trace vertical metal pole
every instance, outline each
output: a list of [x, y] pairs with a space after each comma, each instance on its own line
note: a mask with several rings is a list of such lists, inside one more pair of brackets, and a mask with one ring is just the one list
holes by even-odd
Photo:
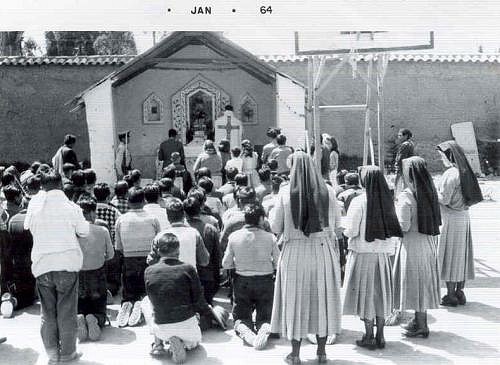
[[[316, 87], [313, 84], [313, 120], [314, 140], [315, 150], [314, 159], [316, 163], [316, 166], [319, 172], [321, 172], [321, 160], [322, 154], [320, 142], [320, 132], [321, 134], [320, 125], [320, 117], [319, 100]], [[314, 58], [314, 68], [313, 66], [314, 73], [319, 72], [319, 60], [316, 55]], [[316, 77], [315, 73], [313, 77]]]
[[377, 76], [377, 137], [378, 157], [379, 167], [382, 173], [384, 173], [385, 166], [385, 146], [384, 139], [385, 141], [384, 133], [383, 110], [383, 81], [382, 79], [383, 75], [383, 71], [380, 65], [383, 61], [379, 55], [378, 59]]
[[307, 91], [306, 116], [306, 124], [307, 136], [310, 138], [307, 138], [307, 145], [306, 147], [307, 153], [310, 153], [310, 146], [311, 148], [310, 140], [313, 135], [313, 98], [314, 98], [313, 94], [314, 84], [313, 86], [314, 80], [314, 70], [313, 57], [309, 55], [308, 59], [307, 80], [308, 80]]
[[[370, 115], [371, 93], [371, 87], [369, 83], [367, 83], [366, 90], [366, 108], [365, 115], [364, 138], [363, 162], [363, 165], [367, 165], [369, 149], [370, 131]], [[368, 65], [367, 77], [369, 81], [371, 81], [372, 75], [373, 61], [371, 58]]]

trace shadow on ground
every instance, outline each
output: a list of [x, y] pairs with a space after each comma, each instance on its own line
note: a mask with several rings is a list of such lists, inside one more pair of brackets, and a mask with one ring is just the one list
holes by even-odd
[[131, 343], [136, 340], [136, 333], [132, 331], [125, 328], [120, 328], [108, 326], [103, 329], [101, 338], [98, 342], [106, 344], [122, 345]]
[[38, 352], [30, 348], [19, 348], [15, 347], [7, 342], [0, 345], [0, 363], [11, 364], [32, 365], [36, 363], [39, 356]]

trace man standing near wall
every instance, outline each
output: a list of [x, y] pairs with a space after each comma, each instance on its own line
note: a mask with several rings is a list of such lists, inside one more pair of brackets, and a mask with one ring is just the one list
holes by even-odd
[[116, 152], [115, 163], [115, 167], [117, 175], [117, 180], [120, 180], [132, 169], [131, 164], [132, 159], [128, 147], [130, 140], [130, 131], [125, 131], [118, 134], [119, 142]]
[[394, 165], [395, 169], [396, 178], [395, 183], [394, 198], [397, 199], [399, 193], [403, 190], [402, 169], [402, 160], [406, 158], [411, 157], [415, 155], [414, 148], [414, 144], [411, 140], [412, 136], [412, 132], [408, 129], [404, 128], [398, 131], [397, 140], [399, 142], [399, 146], [397, 148], [397, 152]]
[[55, 170], [62, 176], [63, 174], [63, 166], [65, 163], [69, 163], [73, 164], [76, 168], [80, 167], [77, 156], [73, 148], [76, 142], [76, 136], [69, 134], [64, 136], [64, 145], [60, 147], [52, 159], [52, 163]]
[[174, 129], [170, 129], [168, 133], [169, 138], [160, 144], [160, 147], [158, 153], [158, 160], [162, 162], [162, 167], [164, 168], [168, 166], [168, 165], [172, 163], [171, 158], [172, 153], [177, 152], [180, 154], [181, 159], [180, 163], [185, 166], [185, 160], [184, 149], [181, 141], [177, 140], [177, 131]]

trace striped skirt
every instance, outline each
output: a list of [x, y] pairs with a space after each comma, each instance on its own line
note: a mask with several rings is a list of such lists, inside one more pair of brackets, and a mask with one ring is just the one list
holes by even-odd
[[279, 333], [290, 340], [298, 340], [306, 338], [307, 334], [316, 334], [322, 337], [339, 333], [341, 329], [341, 308], [339, 256], [337, 247], [326, 234], [312, 234], [308, 239], [292, 240], [285, 243], [280, 257], [275, 286], [271, 325], [273, 333]]
[[439, 260], [441, 272], [441, 280], [449, 282], [459, 282], [474, 279], [474, 270], [473, 251], [469, 210], [458, 211], [441, 206], [441, 211], [443, 223], [439, 243]]
[[422, 313], [428, 309], [439, 308], [440, 302], [440, 288], [439, 271], [437, 249], [437, 237], [427, 235], [416, 232], [406, 232], [401, 244], [396, 254], [393, 273], [394, 283], [394, 300], [395, 308], [401, 310], [414, 310]]
[[371, 320], [377, 317], [386, 317], [391, 313], [393, 306], [391, 266], [388, 253], [361, 253], [350, 251], [346, 265], [344, 311], [342, 312], [347, 315], [357, 315], [362, 319]]

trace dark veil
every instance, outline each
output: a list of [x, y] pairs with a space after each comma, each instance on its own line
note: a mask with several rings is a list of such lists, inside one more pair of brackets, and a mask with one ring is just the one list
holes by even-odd
[[427, 169], [425, 160], [417, 156], [407, 158], [402, 160], [402, 170], [404, 181], [413, 194], [417, 203], [418, 231], [423, 234], [430, 235], [439, 235], [439, 228], [441, 224], [441, 216], [437, 193], [432, 178]]
[[366, 189], [367, 205], [366, 224], [365, 237], [366, 241], [371, 242], [377, 239], [384, 240], [391, 237], [402, 237], [403, 235], [396, 214], [393, 199], [384, 176], [378, 166], [362, 166], [359, 168], [361, 184]]
[[459, 171], [461, 189], [465, 204], [471, 206], [483, 200], [482, 193], [479, 186], [478, 181], [468, 161], [462, 148], [454, 141], [452, 140], [443, 142], [436, 147], [447, 156], [448, 160], [454, 164]]
[[292, 216], [295, 228], [300, 230], [307, 236], [316, 232], [321, 232], [324, 228], [329, 226], [329, 195], [328, 190], [324, 181], [313, 162], [311, 157], [302, 151], [297, 151], [292, 156], [292, 166], [290, 176], [290, 197]]

